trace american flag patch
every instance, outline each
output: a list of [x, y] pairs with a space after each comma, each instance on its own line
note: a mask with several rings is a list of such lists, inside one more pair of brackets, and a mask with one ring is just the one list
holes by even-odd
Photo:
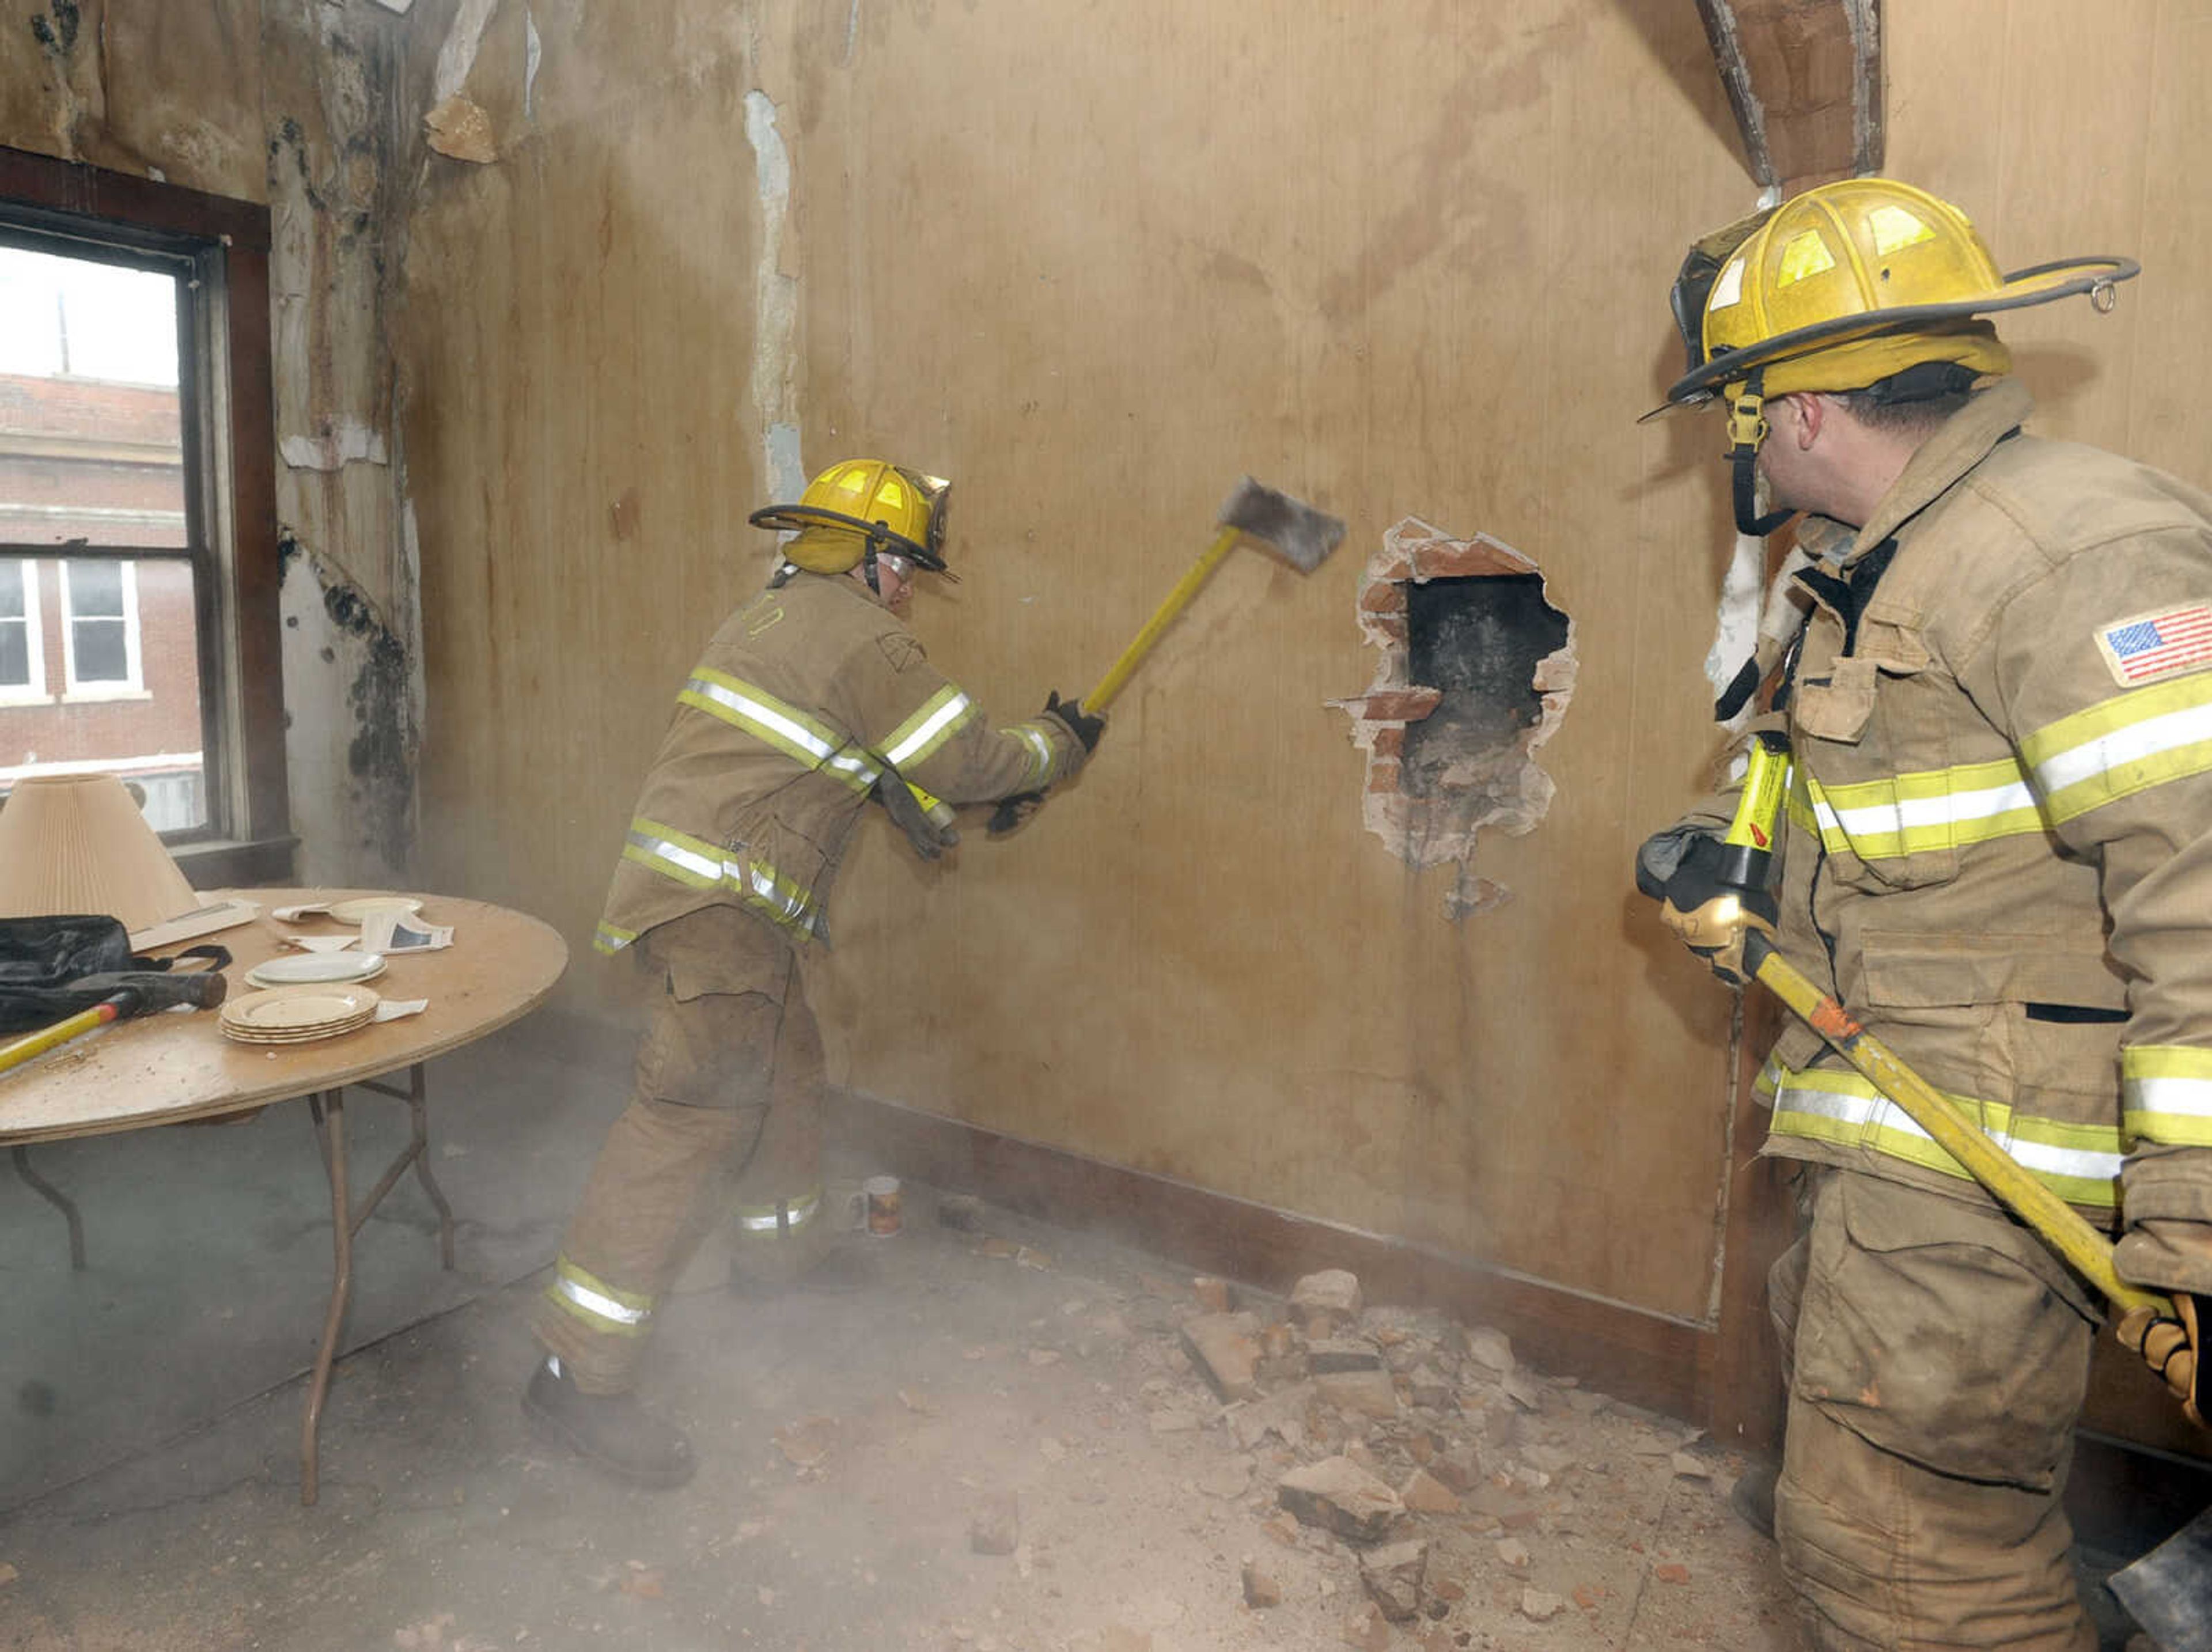
[[2096, 641], [2118, 683], [2124, 687], [2130, 687], [2185, 672], [2212, 663], [2212, 606], [2197, 604], [2139, 616], [2096, 631]]

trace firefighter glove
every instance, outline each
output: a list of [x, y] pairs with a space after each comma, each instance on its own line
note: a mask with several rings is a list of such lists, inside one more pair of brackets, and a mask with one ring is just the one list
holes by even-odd
[[941, 826], [933, 819], [905, 781], [888, 768], [873, 787], [873, 794], [898, 826], [920, 859], [933, 861], [959, 841], [957, 830], [948, 825]]
[[1066, 726], [1081, 744], [1086, 755], [1095, 750], [1105, 726], [1104, 717], [1085, 713], [1079, 700], [1062, 701], [1056, 691], [1051, 691], [1044, 708], [1045, 714], [1057, 719]]
[[1003, 835], [1024, 824], [1042, 806], [1048, 794], [1043, 790], [1012, 794], [1000, 801], [987, 826], [988, 834], [994, 836]]
[[2171, 1297], [2173, 1313], [2170, 1317], [2146, 1306], [2130, 1309], [2118, 1322], [2116, 1333], [2123, 1345], [2139, 1354], [2181, 1403], [2191, 1421], [2206, 1426], [2202, 1386], [2204, 1305], [2197, 1297], [2179, 1291]]
[[[1755, 928], [1771, 935], [1777, 908], [1773, 894], [1765, 889], [1749, 889], [1722, 875], [1729, 856], [1722, 842], [1705, 833], [1676, 833], [1677, 845], [1658, 847], [1659, 839], [1649, 841], [1639, 856], [1638, 888], [1661, 900], [1662, 921], [1693, 952], [1703, 957], [1717, 977], [1735, 986], [1747, 980], [1743, 952], [1746, 932]], [[1653, 875], [1673, 848], [1674, 869], [1662, 879]]]

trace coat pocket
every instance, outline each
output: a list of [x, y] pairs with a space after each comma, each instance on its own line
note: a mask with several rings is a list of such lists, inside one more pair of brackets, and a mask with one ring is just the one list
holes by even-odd
[[2037, 1239], [1999, 1215], [1931, 1193], [1856, 1174], [1828, 1177], [1816, 1208], [1791, 1378], [1795, 1394], [1877, 1447], [1946, 1475], [2039, 1491], [2051, 1488], [2085, 1393], [2094, 1315], [2087, 1296]]

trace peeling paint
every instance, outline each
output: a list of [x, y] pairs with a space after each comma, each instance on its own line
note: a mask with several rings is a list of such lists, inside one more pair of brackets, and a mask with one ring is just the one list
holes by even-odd
[[[1714, 638], [1705, 662], [1705, 671], [1717, 696], [1729, 686], [1745, 661], [1753, 655], [1756, 644], [1765, 586], [1765, 542], [1763, 538], [1738, 534], [1719, 596]], [[1749, 710], [1748, 707], [1729, 726], [1735, 726]]]
[[805, 481], [799, 448], [796, 398], [798, 282], [780, 268], [790, 203], [791, 174], [789, 155], [777, 125], [778, 107], [764, 92], [756, 88], [745, 94], [745, 131], [755, 154], [757, 189], [762, 214], [761, 249], [756, 273], [757, 337], [750, 392], [763, 433], [763, 477], [780, 498], [798, 498]]
[[500, 0], [462, 0], [441, 48], [434, 70], [431, 103], [434, 106], [446, 103], [462, 90], [473, 67], [485, 32], [496, 10]]
[[[1331, 702], [1352, 717], [1352, 739], [1369, 755], [1362, 814], [1366, 826], [1411, 868], [1458, 862], [1460, 873], [1445, 908], [1455, 920], [1492, 909], [1511, 892], [1472, 872], [1477, 838], [1485, 829], [1518, 836], [1535, 829], [1548, 811], [1555, 784], [1534, 762], [1534, 754], [1555, 732], [1572, 696], [1577, 669], [1572, 620], [1552, 604], [1535, 562], [1493, 538], [1455, 539], [1418, 518], [1406, 518], [1390, 529], [1362, 576], [1358, 601], [1360, 629], [1382, 655], [1374, 681], [1363, 696]], [[1455, 588], [1488, 578], [1513, 580], [1501, 605], [1446, 604], [1444, 581]], [[1557, 645], [1534, 659], [1515, 652], [1555, 638]]]
[[535, 118], [534, 89], [542, 61], [542, 44], [532, 10], [526, 7], [524, 13], [525, 52], [524, 100], [524, 119], [532, 121]]
[[388, 463], [384, 433], [356, 419], [341, 418], [326, 426], [317, 435], [288, 435], [280, 439], [279, 453], [286, 465], [295, 470], [335, 471], [349, 462], [362, 462], [380, 465]]

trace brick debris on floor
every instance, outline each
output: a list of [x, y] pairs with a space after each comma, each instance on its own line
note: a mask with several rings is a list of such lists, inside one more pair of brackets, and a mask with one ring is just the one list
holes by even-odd
[[287, 1446], [297, 1385], [0, 1522], [0, 1648], [13, 1652], [304, 1647], [440, 1652], [599, 1646], [915, 1649], [915, 1652], [1195, 1652], [1198, 1648], [1532, 1649], [1717, 1647], [1742, 1652], [1800, 1646], [1769, 1545], [1730, 1514], [1725, 1493], [1744, 1464], [1694, 1429], [1527, 1368], [1498, 1330], [1364, 1301], [1353, 1275], [1322, 1272], [1274, 1297], [976, 1204], [916, 1190], [907, 1235], [872, 1249], [879, 1277], [849, 1294], [704, 1292], [672, 1313], [652, 1400], [693, 1430], [703, 1461], [698, 1479], [672, 1495], [612, 1489], [528, 1437], [514, 1406], [531, 1289], [524, 1285], [344, 1360], [323, 1430], [324, 1503], [301, 1512]]

